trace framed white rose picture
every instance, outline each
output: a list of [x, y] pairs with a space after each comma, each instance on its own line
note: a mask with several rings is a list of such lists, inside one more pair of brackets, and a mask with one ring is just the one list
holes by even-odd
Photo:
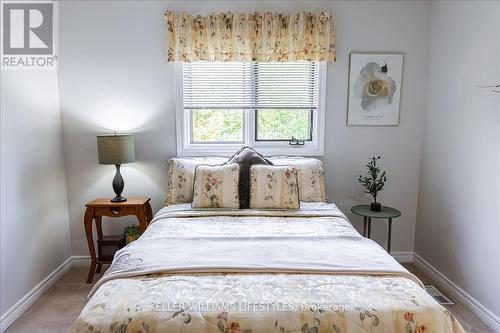
[[347, 126], [397, 126], [399, 123], [399, 114], [401, 91], [403, 57], [403, 53], [358, 53], [352, 52], [350, 56], [349, 83], [349, 92], [347, 122]]

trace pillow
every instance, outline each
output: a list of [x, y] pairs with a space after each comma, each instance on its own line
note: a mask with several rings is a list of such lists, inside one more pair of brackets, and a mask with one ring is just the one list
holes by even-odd
[[195, 170], [197, 166], [201, 164], [210, 165], [220, 165], [227, 161], [227, 158], [221, 157], [211, 157], [207, 158], [203, 157], [195, 158], [173, 158], [168, 161], [168, 187], [166, 205], [181, 203], [188, 203], [192, 202], [193, 194], [193, 183]]
[[275, 165], [279, 165], [292, 166], [298, 168], [298, 179], [299, 195], [300, 201], [307, 202], [326, 202], [326, 188], [325, 184], [323, 162], [315, 158], [297, 157], [290, 157], [279, 156], [268, 159]]
[[195, 208], [239, 208], [238, 182], [239, 174], [239, 165], [235, 163], [219, 166], [214, 166], [200, 165], [196, 167], [194, 179], [194, 183], [192, 207]]
[[227, 163], [237, 163], [240, 169], [239, 180], [239, 194], [240, 208], [249, 208], [250, 174], [250, 170], [251, 166], [256, 165], [262, 164], [267, 165], [272, 165], [272, 163], [257, 152], [252, 148], [248, 146], [244, 146], [229, 159]]
[[298, 178], [298, 171], [295, 167], [281, 166], [256, 165], [251, 167], [250, 176], [250, 208], [279, 209], [300, 209], [299, 199]]

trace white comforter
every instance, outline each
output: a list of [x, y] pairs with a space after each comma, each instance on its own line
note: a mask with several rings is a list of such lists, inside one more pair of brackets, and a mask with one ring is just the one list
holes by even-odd
[[300, 211], [210, 210], [191, 210], [190, 205], [176, 205], [162, 209], [143, 235], [117, 253], [112, 265], [92, 290], [91, 298], [72, 327], [70, 333], [136, 333], [140, 332], [227, 333], [273, 332], [340, 333], [390, 332], [401, 333], [465, 333], [453, 315], [433, 300], [421, 286], [420, 281], [401, 266], [376, 243], [359, 235], [346, 218], [333, 204], [302, 203]]
[[228, 210], [191, 210], [190, 205], [178, 205], [166, 207], [158, 213], [143, 236], [118, 252], [113, 263], [104, 276], [94, 287], [93, 292], [103, 283], [111, 279], [156, 273], [226, 273], [230, 272], [249, 273], [255, 272], [278, 273], [321, 273], [387, 275], [398, 275], [407, 277], [420, 284], [420, 281], [399, 264], [383, 249], [372, 240], [362, 237], [351, 225], [345, 216], [334, 204], [318, 203], [302, 203], [302, 208], [296, 211]]

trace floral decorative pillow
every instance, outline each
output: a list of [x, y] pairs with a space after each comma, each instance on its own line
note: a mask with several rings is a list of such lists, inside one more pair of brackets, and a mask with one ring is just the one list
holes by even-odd
[[250, 168], [250, 208], [267, 209], [299, 209], [300, 205], [299, 200], [298, 173], [297, 168], [288, 166], [279, 166], [255, 165]]
[[197, 166], [201, 164], [208, 165], [220, 165], [227, 161], [227, 158], [221, 157], [211, 157], [207, 158], [203, 157], [196, 157], [192, 158], [173, 158], [168, 161], [168, 190], [167, 194], [166, 205], [181, 203], [188, 203], [192, 202], [193, 194], [193, 183], [195, 170]]
[[315, 158], [297, 157], [291, 157], [275, 156], [268, 159], [275, 165], [286, 166], [292, 166], [298, 169], [298, 173], [299, 195], [300, 201], [307, 202], [326, 202], [326, 191], [323, 162]]
[[235, 163], [219, 166], [215, 166], [199, 165], [195, 170], [192, 208], [239, 208], [238, 182], [239, 176], [239, 165]]

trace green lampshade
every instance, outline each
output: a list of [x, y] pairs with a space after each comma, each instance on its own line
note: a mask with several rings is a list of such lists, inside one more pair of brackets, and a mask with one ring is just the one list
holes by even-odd
[[133, 135], [129, 134], [122, 135], [97, 135], [98, 159], [99, 164], [110, 164], [117, 165], [134, 162], [135, 160], [135, 148]]

